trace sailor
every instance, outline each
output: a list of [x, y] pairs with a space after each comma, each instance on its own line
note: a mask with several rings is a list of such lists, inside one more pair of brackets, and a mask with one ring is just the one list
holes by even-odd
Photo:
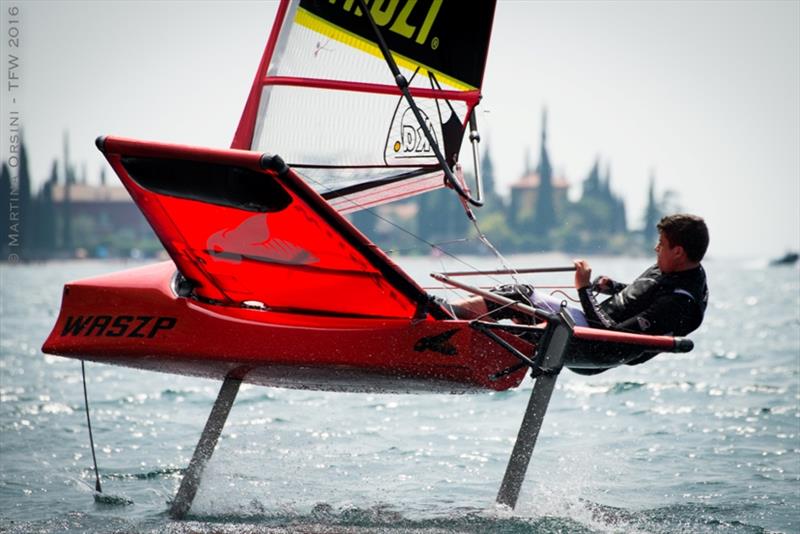
[[[657, 262], [627, 286], [602, 275], [590, 284], [592, 270], [586, 259], [575, 260], [575, 286], [580, 297], [581, 309], [568, 308], [577, 325], [628, 332], [662, 335], [684, 336], [698, 328], [702, 322], [708, 299], [708, 292], [705, 272], [701, 264], [709, 243], [708, 229], [703, 219], [695, 215], [677, 214], [663, 217], [658, 224], [659, 239], [655, 249]], [[490, 301], [479, 298], [455, 303], [453, 307], [459, 317], [472, 318], [488, 314], [495, 319], [510, 318], [522, 320], [519, 313]], [[558, 299], [536, 292], [528, 284], [498, 287], [497, 293], [540, 309], [557, 310]], [[611, 295], [601, 303], [594, 293]]]

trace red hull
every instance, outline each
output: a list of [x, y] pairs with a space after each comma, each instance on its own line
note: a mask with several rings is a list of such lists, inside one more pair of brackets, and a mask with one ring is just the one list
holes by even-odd
[[[168, 262], [67, 284], [58, 321], [42, 349], [47, 353], [155, 371], [220, 379], [232, 374], [252, 384], [307, 389], [395, 392], [464, 392], [474, 390], [504, 390], [518, 386], [526, 374], [523, 369], [494, 381], [490, 376], [519, 362], [505, 350], [461, 320], [359, 318], [278, 312], [212, 304], [177, 296], [173, 288], [175, 269], [173, 262]], [[533, 346], [512, 336], [504, 336], [522, 351], [531, 355]]]

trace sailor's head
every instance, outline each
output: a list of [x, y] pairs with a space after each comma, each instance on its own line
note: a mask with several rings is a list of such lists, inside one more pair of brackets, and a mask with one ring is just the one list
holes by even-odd
[[674, 272], [696, 267], [705, 255], [709, 242], [709, 233], [705, 221], [700, 217], [688, 214], [675, 214], [663, 217], [657, 225], [659, 233], [659, 241], [655, 248], [657, 256], [657, 263], [660, 270], [665, 273]]

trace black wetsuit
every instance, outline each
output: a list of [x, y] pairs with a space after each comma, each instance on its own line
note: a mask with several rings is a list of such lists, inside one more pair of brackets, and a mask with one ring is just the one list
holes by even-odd
[[702, 322], [708, 299], [708, 291], [705, 272], [701, 266], [689, 270], [665, 274], [658, 269], [657, 265], [653, 265], [629, 285], [614, 283], [607, 293], [613, 296], [599, 304], [589, 287], [579, 289], [579, 294], [583, 310], [591, 327], [630, 332], [661, 335], [684, 336], [696, 329]]

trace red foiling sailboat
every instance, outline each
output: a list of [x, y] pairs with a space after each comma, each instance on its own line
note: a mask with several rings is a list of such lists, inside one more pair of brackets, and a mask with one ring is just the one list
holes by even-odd
[[453, 170], [468, 124], [477, 168], [477, 128], [473, 109], [478, 104], [495, 6], [490, 0], [465, 6], [451, 0], [352, 1], [283, 0], [230, 149], [210, 149], [110, 137], [99, 137], [97, 144], [160, 239], [172, 261], [65, 285], [60, 315], [42, 350], [47, 353], [150, 370], [223, 379], [223, 386], [171, 511], [174, 517], [185, 516], [241, 382], [294, 388], [389, 392], [503, 390], [518, 386], [529, 369], [538, 380], [497, 501], [514, 506], [557, 373], [564, 366], [589, 374], [629, 362], [648, 352], [690, 350], [689, 340], [608, 332], [572, 326], [567, 314], [544, 313], [437, 274], [442, 281], [539, 317], [538, 327], [457, 319], [342, 216], [449, 185], [466, 205], [480, 205], [480, 179], [474, 196]]

